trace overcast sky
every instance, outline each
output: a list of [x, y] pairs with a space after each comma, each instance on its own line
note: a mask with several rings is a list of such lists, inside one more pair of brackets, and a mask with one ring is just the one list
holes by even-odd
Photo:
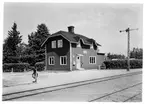
[[4, 40], [7, 36], [8, 32], [11, 28], [15, 20], [18, 26], [18, 29], [23, 37], [23, 42], [28, 43], [28, 35], [32, 32], [36, 31], [37, 25], [43, 23], [45, 23], [48, 28], [50, 31], [50, 33], [54, 33], [60, 30], [62, 30], [67, 31], [67, 27], [71, 25], [75, 26], [75, 33], [81, 34], [88, 37], [95, 39], [98, 43], [102, 45], [100, 48], [100, 52], [104, 52], [106, 53], [110, 52], [112, 53], [125, 54], [126, 56], [127, 50], [127, 33], [121, 33], [118, 31], [128, 28], [128, 27], [133, 28], [139, 28], [139, 30], [137, 31], [131, 31], [131, 48], [133, 47], [137, 47], [141, 48], [143, 47], [143, 43], [142, 22], [143, 22], [142, 17], [142, 12], [143, 12], [141, 4], [96, 4], [98, 3], [90, 4], [92, 3], [86, 4], [61, 4], [63, 3], [58, 4], [54, 3], [55, 4], [45, 3], [5, 3], [4, 6]]

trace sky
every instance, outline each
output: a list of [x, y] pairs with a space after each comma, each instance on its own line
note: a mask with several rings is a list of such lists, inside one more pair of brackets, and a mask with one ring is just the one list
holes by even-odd
[[14, 22], [16, 22], [18, 27], [18, 30], [22, 36], [22, 41], [26, 43], [28, 43], [28, 35], [32, 32], [36, 31], [37, 27], [38, 24], [45, 23], [49, 30], [51, 34], [56, 32], [60, 30], [67, 31], [67, 27], [72, 25], [75, 27], [74, 32], [88, 37], [97, 40], [95, 41], [103, 46], [99, 47], [100, 51], [100, 52], [107, 53], [111, 53], [122, 54], [126, 55], [127, 51], [127, 33], [125, 32], [120, 33], [119, 30], [124, 30], [128, 28], [134, 29], [139, 28], [139, 30], [135, 30], [130, 32], [130, 45], [131, 49], [134, 47], [142, 48], [143, 46], [143, 5], [141, 4], [114, 4], [108, 3], [110, 4], [88, 3], [21, 3], [23, 2], [19, 3], [14, 2], [12, 3], [4, 3], [4, 20], [3, 41], [8, 35], [8, 31], [12, 29], [11, 28]]

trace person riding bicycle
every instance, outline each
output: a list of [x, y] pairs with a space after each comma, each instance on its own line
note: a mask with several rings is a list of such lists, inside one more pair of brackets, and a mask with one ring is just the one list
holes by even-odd
[[32, 77], [36, 80], [32, 82], [37, 83], [37, 79], [38, 75], [36, 68], [33, 67], [32, 70], [33, 70]]

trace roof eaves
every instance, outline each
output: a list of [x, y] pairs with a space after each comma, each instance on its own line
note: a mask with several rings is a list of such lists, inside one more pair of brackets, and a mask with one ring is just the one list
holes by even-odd
[[95, 42], [95, 43], [97, 46], [101, 46], [101, 45]]
[[80, 37], [79, 41], [82, 40], [82, 42], [86, 45], [93, 45], [91, 44], [85, 43], [83, 39]]
[[44, 45], [47, 41], [50, 36], [48, 36], [46, 40], [42, 43], [41, 47], [45, 46]]
[[[72, 43], [77, 43], [79, 42], [75, 42], [70, 40], [66, 37], [65, 37], [61, 31], [59, 32], [60, 34], [56, 36], [61, 36], [67, 40]], [[49, 36], [48, 36], [46, 40], [42, 43], [41, 47], [43, 47], [45, 43], [46, 43], [49, 38], [54, 37], [55, 37], [53, 34]], [[55, 32], [54, 34], [56, 34]], [[58, 33], [58, 32], [57, 31], [57, 33]]]
[[[85, 45], [93, 45], [91, 44], [85, 43], [83, 39], [80, 37], [79, 41], [82, 40]], [[102, 45], [98, 44], [95, 40], [95, 44], [96, 46], [100, 46]]]

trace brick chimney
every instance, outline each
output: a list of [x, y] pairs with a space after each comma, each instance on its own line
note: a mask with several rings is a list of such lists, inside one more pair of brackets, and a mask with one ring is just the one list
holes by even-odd
[[74, 33], [74, 26], [69, 26], [68, 28], [68, 32], [73, 33]]

